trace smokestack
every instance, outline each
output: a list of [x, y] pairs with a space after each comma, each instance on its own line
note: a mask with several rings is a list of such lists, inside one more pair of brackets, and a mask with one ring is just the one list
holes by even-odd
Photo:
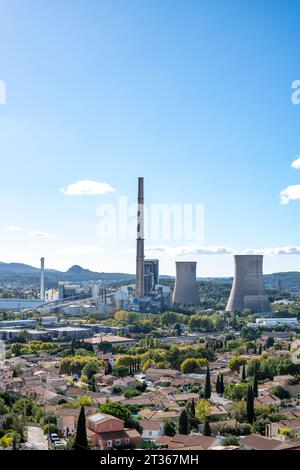
[[193, 306], [199, 304], [199, 299], [197, 283], [196, 276], [196, 262], [191, 262], [176, 262], [176, 278], [174, 291], [173, 296], [173, 302], [175, 305], [188, 306]]
[[42, 257], [40, 261], [40, 296], [41, 300], [45, 300], [45, 279], [44, 262], [44, 257]]
[[263, 255], [234, 255], [235, 265], [235, 271], [233, 283], [229, 299], [227, 304], [226, 311], [233, 312], [237, 310], [241, 311], [245, 308], [249, 308], [255, 313], [268, 313], [272, 312], [265, 290], [263, 278]]
[[136, 263], [136, 291], [135, 293], [137, 297], [144, 297], [144, 178], [139, 176], [138, 181], [138, 197], [137, 220], [137, 240]]

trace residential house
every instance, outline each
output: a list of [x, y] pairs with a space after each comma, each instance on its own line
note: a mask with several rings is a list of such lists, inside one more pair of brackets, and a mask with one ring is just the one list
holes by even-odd
[[285, 440], [283, 439], [288, 439], [292, 437], [296, 439], [300, 437], [300, 416], [299, 418], [283, 420], [278, 422], [272, 423], [266, 425], [266, 435], [270, 437]]
[[123, 378], [115, 379], [113, 383], [114, 386], [119, 386], [123, 388], [127, 388], [134, 387], [137, 383], [137, 379], [134, 377], [129, 376]]
[[138, 445], [141, 441], [141, 437], [137, 430], [133, 429], [126, 429], [124, 426], [124, 421], [112, 416], [101, 413], [97, 413], [88, 417], [87, 418], [87, 434], [91, 441], [93, 447], [97, 447], [103, 450], [111, 450], [117, 448], [127, 448]]
[[275, 396], [271, 394], [267, 395], [265, 395], [257, 397], [254, 401], [254, 405], [255, 407], [266, 406], [280, 406], [281, 402], [281, 400]]
[[251, 434], [240, 439], [240, 448], [247, 450], [282, 450], [290, 447], [281, 440], [273, 439], [259, 435]]
[[179, 377], [180, 377], [181, 373], [177, 370], [173, 369], [164, 369], [150, 368], [145, 371], [145, 373], [146, 379], [152, 381], [157, 381], [163, 378], [163, 377], [167, 379], [175, 379]]
[[155, 441], [155, 443], [158, 447], [165, 448], [172, 450], [188, 450], [208, 450], [220, 444], [220, 440], [216, 437], [197, 435], [187, 435], [177, 434], [172, 437], [166, 436], [162, 436]]
[[143, 440], [152, 441], [159, 438], [159, 437], [163, 435], [163, 432], [164, 426], [162, 421], [146, 420], [142, 420], [138, 422], [141, 426], [143, 430], [141, 438]]

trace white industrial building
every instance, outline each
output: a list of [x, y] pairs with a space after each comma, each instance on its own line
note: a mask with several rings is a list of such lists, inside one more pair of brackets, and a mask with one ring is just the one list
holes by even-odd
[[247, 325], [251, 327], [265, 327], [286, 326], [299, 326], [299, 323], [296, 317], [290, 317], [288, 318], [257, 318], [255, 322], [248, 323]]

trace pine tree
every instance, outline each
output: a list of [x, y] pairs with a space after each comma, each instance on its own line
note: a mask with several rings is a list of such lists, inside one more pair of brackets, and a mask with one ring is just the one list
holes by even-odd
[[205, 381], [205, 386], [204, 397], [205, 399], [209, 399], [211, 396], [211, 389], [210, 372], [209, 367], [207, 367], [207, 369]]
[[74, 450], [88, 450], [88, 443], [86, 430], [86, 426], [85, 411], [83, 406], [81, 406], [81, 407], [77, 423], [77, 427], [76, 434], [74, 442]]
[[220, 394], [220, 374], [218, 374], [216, 384], [216, 393], [219, 394]]
[[188, 415], [185, 409], [183, 409], [179, 417], [178, 428], [179, 435], [180, 434], [188, 435], [189, 433], [189, 422]]
[[242, 382], [245, 382], [246, 378], [246, 368], [245, 364], [243, 364], [242, 369], [242, 373], [241, 378]]
[[254, 401], [254, 397], [253, 390], [251, 386], [248, 387], [247, 396], [246, 408], [247, 412], [247, 420], [249, 424], [253, 424], [253, 423], [255, 420]]
[[224, 393], [224, 378], [222, 373], [220, 377], [219, 393], [221, 395], [225, 394]]
[[211, 436], [212, 434], [211, 428], [208, 420], [206, 420], [204, 425], [203, 434], [205, 436]]

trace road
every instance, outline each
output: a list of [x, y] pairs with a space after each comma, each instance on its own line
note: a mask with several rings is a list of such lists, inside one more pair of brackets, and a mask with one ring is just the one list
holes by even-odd
[[46, 436], [43, 434], [43, 430], [38, 426], [27, 426], [27, 441], [24, 445], [24, 449], [31, 450], [46, 450], [48, 449], [47, 440]]

